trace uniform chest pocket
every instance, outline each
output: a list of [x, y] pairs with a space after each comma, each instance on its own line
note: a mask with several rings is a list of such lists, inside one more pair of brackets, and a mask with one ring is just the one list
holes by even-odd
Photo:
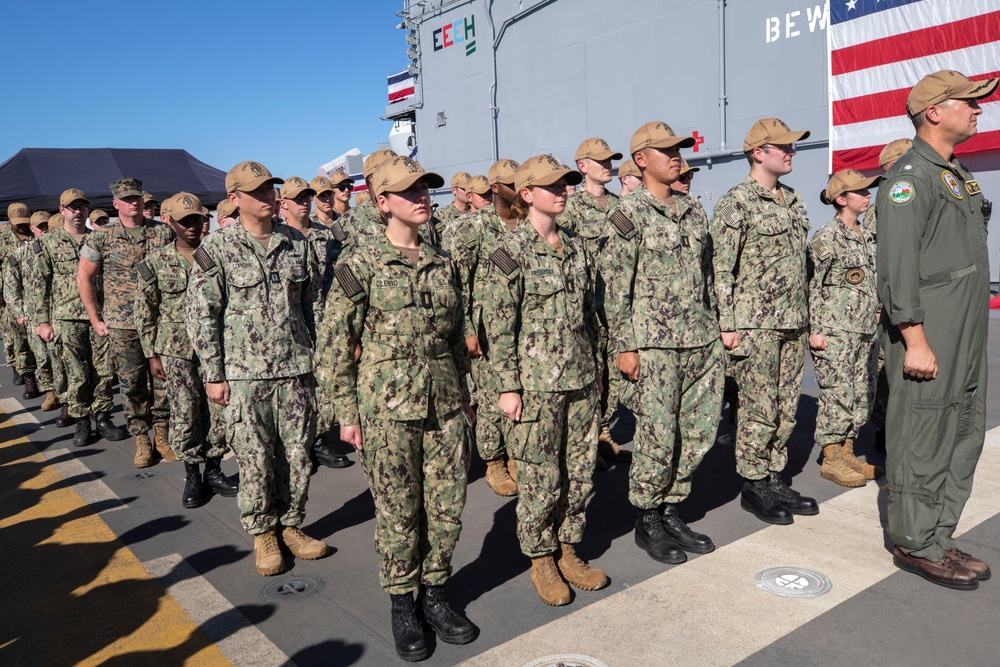
[[833, 279], [834, 284], [851, 287], [861, 286], [865, 284], [871, 270], [871, 266], [864, 254], [860, 253], [851, 253], [840, 259], [841, 269]]
[[187, 278], [186, 274], [180, 273], [172, 273], [161, 276], [160, 283], [161, 291], [169, 293], [176, 293], [185, 292], [187, 285]]
[[551, 274], [540, 276], [526, 276], [524, 284], [524, 289], [523, 320], [548, 320], [565, 318], [564, 287], [561, 276]]
[[254, 286], [263, 281], [263, 274], [257, 266], [249, 265], [236, 265], [227, 272], [227, 282], [231, 285], [237, 288], [249, 288]]
[[107, 257], [107, 262], [110, 264], [121, 267], [132, 267], [136, 262], [137, 256], [137, 252], [130, 250], [116, 250], [109, 253]]
[[[645, 233], [643, 239], [644, 252], [642, 258], [644, 265], [639, 271], [649, 275], [670, 275], [681, 271], [682, 235], [676, 230], [664, 230], [656, 233]], [[689, 245], [691, 239], [685, 236]]]
[[759, 237], [759, 251], [762, 256], [769, 257], [782, 257], [792, 253], [792, 240], [789, 225], [778, 216], [770, 216], [755, 224], [755, 230]]
[[279, 265], [279, 272], [285, 278], [293, 282], [300, 282], [306, 280], [307, 272], [304, 258], [298, 254], [284, 259]]
[[408, 283], [400, 281], [399, 287], [377, 287], [371, 290], [369, 297], [369, 306], [368, 321], [377, 333], [385, 335], [410, 335], [413, 331], [413, 324], [411, 317], [413, 298], [411, 289]]

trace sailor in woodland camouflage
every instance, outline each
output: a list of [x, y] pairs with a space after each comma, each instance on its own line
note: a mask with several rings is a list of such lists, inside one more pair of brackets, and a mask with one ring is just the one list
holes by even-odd
[[[201, 240], [205, 216], [201, 201], [193, 194], [181, 191], [162, 204], [176, 237], [174, 241], [153, 251], [138, 265], [139, 281], [135, 307], [135, 315], [141, 344], [152, 375], [166, 382], [170, 414], [169, 434], [171, 446], [177, 458], [184, 463], [186, 476], [182, 497], [183, 506], [189, 508], [199, 507], [205, 503], [205, 484], [215, 493], [224, 496], [235, 496], [239, 487], [221, 472], [221, 460], [226, 451], [224, 414], [221, 406], [208, 401], [200, 368], [184, 324], [184, 307], [193, 255]], [[206, 465], [203, 478], [200, 464]]]
[[[28, 341], [28, 331], [24, 324], [19, 324], [13, 310], [6, 306], [0, 314], [0, 326], [3, 332], [8, 364], [14, 368], [14, 385], [25, 385], [23, 397], [29, 399], [36, 397], [40, 394], [35, 377], [36, 361]], [[31, 243], [34, 238], [30, 225], [30, 210], [25, 204], [16, 202], [7, 207], [10, 224], [0, 227], [0, 301], [10, 301], [5, 289], [6, 277], [12, 267], [9, 259], [20, 248]]]
[[720, 340], [713, 285], [712, 250], [706, 213], [697, 200], [671, 189], [681, 170], [680, 149], [694, 146], [694, 137], [678, 137], [665, 122], [647, 122], [634, 133], [629, 150], [643, 176], [643, 186], [622, 200], [609, 212], [609, 237], [601, 258], [606, 270], [609, 349], [614, 351], [616, 369], [636, 386], [631, 406], [636, 417], [634, 455], [629, 473], [629, 500], [638, 512], [634, 541], [658, 562], [677, 563], [687, 560], [684, 551], [703, 554], [716, 548], [708, 536], [692, 531], [680, 517], [678, 506], [690, 493], [694, 472], [713, 443], [718, 424], [724, 373], [724, 351]]
[[859, 460], [854, 453], [854, 441], [861, 427], [868, 421], [876, 369], [876, 347], [873, 343], [878, 307], [876, 288], [874, 237], [862, 227], [859, 218], [868, 209], [871, 195], [868, 189], [879, 181], [880, 176], [865, 178], [861, 173], [849, 169], [834, 174], [820, 197], [822, 202], [834, 206], [838, 215], [811, 237], [808, 247], [809, 273], [809, 344], [820, 392], [814, 441], [823, 449], [822, 477], [843, 486], [857, 487], [882, 475], [882, 469]]
[[600, 351], [605, 372], [602, 382], [600, 429], [596, 469], [603, 470], [608, 468], [605, 458], [620, 461], [631, 461], [631, 452], [623, 449], [611, 436], [610, 424], [619, 405], [625, 384], [622, 374], [608, 362], [608, 324], [605, 309], [605, 291], [604, 278], [599, 270], [601, 250], [607, 239], [607, 214], [618, 204], [619, 198], [604, 187], [612, 180], [612, 160], [621, 160], [622, 154], [611, 150], [605, 139], [591, 138], [584, 141], [578, 148], [574, 157], [577, 168], [584, 177], [583, 185], [569, 196], [564, 213], [559, 217], [560, 225], [576, 233], [586, 244], [588, 254], [592, 261], [591, 278], [595, 294], [595, 301], [600, 323]]
[[[313, 222], [310, 216], [311, 203], [317, 194], [302, 177], [294, 176], [285, 180], [280, 189], [280, 210], [285, 223], [306, 237], [315, 262], [320, 271], [319, 282], [320, 288], [317, 292], [317, 300], [313, 307], [317, 328], [322, 323], [326, 299], [332, 282], [335, 265], [343, 249], [343, 242], [348, 237], [336, 221], [331, 223], [336, 229], [329, 228], [318, 222]], [[335, 451], [328, 441], [333, 422], [327, 422], [326, 416], [331, 416], [329, 412], [321, 410], [318, 414], [316, 439], [312, 449], [312, 456], [316, 463], [333, 468], [349, 467], [353, 462], [345, 455]], [[317, 387], [317, 400], [324, 404], [330, 402], [322, 387]]]
[[518, 464], [517, 533], [522, 552], [532, 559], [531, 581], [543, 602], [556, 606], [570, 603], [568, 581], [581, 590], [595, 590], [606, 585], [608, 577], [576, 556], [575, 546], [581, 541], [586, 521], [584, 508], [591, 491], [598, 436], [597, 406], [600, 381], [597, 316], [594, 305], [590, 263], [583, 240], [557, 225], [557, 217], [564, 211], [568, 186], [581, 182], [582, 174], [567, 168], [550, 155], [538, 155], [522, 163], [515, 176], [516, 210], [528, 219], [505, 237], [491, 257], [495, 277], [487, 284], [481, 307], [493, 366], [499, 381], [499, 407], [512, 423], [508, 453]]
[[461, 529], [461, 514], [465, 504], [469, 453], [465, 433], [466, 414], [471, 418], [470, 398], [464, 379], [468, 364], [463, 322], [464, 310], [457, 269], [445, 253], [421, 240], [417, 228], [430, 223], [429, 187], [440, 187], [444, 180], [409, 158], [396, 156], [382, 161], [371, 176], [373, 202], [385, 222], [385, 232], [371, 244], [356, 248], [336, 269], [337, 286], [330, 292], [329, 312], [320, 333], [319, 381], [333, 394], [333, 407], [341, 419], [341, 438], [357, 447], [376, 508], [376, 546], [380, 562], [380, 584], [391, 595], [393, 632], [397, 653], [406, 660], [421, 660], [429, 653], [414, 609], [413, 592], [423, 585], [422, 605], [424, 617], [444, 642], [462, 644], [473, 640], [473, 627], [449, 607], [442, 590], [451, 572], [451, 560]]
[[55, 422], [59, 426], [75, 425], [74, 446], [89, 445], [91, 434], [90, 413], [94, 415], [98, 435], [110, 441], [118, 441], [129, 437], [125, 429], [114, 425], [110, 414], [113, 407], [112, 376], [106, 360], [108, 352], [108, 339], [100, 336], [91, 325], [78, 288], [77, 276], [81, 250], [90, 232], [86, 226], [89, 203], [81, 189], [69, 188], [60, 195], [60, 215], [63, 219], [63, 225], [33, 242], [37, 290], [33, 293], [37, 335], [49, 344], [53, 343], [61, 356], [66, 385], [60, 418]]
[[[47, 395], [41, 407], [44, 412], [60, 408], [60, 401], [56, 389], [51, 356], [46, 343], [33, 332], [37, 322], [35, 317], [33, 292], [36, 288], [36, 279], [34, 273], [34, 264], [35, 254], [30, 244], [24, 244], [7, 258], [8, 265], [4, 274], [4, 292], [7, 308], [18, 325], [25, 328], [27, 342], [36, 365], [34, 375], [38, 391]], [[36, 239], [47, 233], [49, 213], [42, 211], [32, 213], [30, 220], [31, 231]], [[25, 399], [29, 393], [26, 388]]]
[[[109, 338], [114, 367], [119, 380], [124, 410], [130, 432], [136, 440], [135, 467], [148, 467], [156, 461], [148, 434], [151, 425], [155, 428], [155, 444], [158, 455], [168, 461], [177, 460], [169, 446], [167, 401], [162, 380], [152, 377], [140, 343], [134, 315], [135, 290], [138, 283], [137, 265], [149, 252], [170, 242], [174, 234], [168, 226], [144, 217], [142, 182], [133, 178], [120, 178], [110, 185], [114, 206], [118, 213], [118, 220], [89, 234], [80, 254], [77, 282], [83, 302], [92, 325], [100, 336]], [[103, 286], [103, 307], [99, 302], [93, 282], [99, 275]]]
[[819, 512], [817, 502], [791, 489], [780, 475], [787, 462], [786, 444], [794, 428], [806, 347], [807, 309], [806, 242], [809, 224], [803, 199], [778, 179], [791, 172], [796, 141], [809, 137], [809, 131], [792, 131], [776, 117], [757, 120], [745, 136], [743, 148], [750, 166], [750, 176], [716, 202], [710, 226], [714, 251], [714, 278], [721, 333], [739, 390], [740, 409], [736, 429], [737, 472], [745, 479], [740, 505], [766, 523], [791, 524], [793, 514], [813, 515]]
[[457, 218], [449, 224], [450, 242], [447, 249], [456, 261], [466, 306], [464, 333], [468, 352], [472, 360], [471, 373], [476, 393], [475, 443], [481, 458], [486, 462], [486, 480], [491, 489], [499, 496], [512, 496], [516, 494], [516, 463], [508, 457], [506, 445], [508, 427], [497, 403], [499, 399], [499, 383], [491, 362], [491, 353], [482, 323], [482, 300], [489, 282], [497, 279], [489, 259], [501, 240], [519, 223], [511, 208], [517, 196], [513, 187], [516, 172], [520, 165], [514, 160], [502, 159], [490, 167], [487, 176], [494, 202], [473, 214]]
[[328, 553], [327, 545], [306, 535], [298, 527], [304, 520], [310, 469], [310, 453], [316, 429], [312, 351], [315, 333], [313, 311], [320, 272], [306, 238], [294, 228], [271, 222], [276, 209], [274, 183], [282, 183], [257, 161], [243, 161], [227, 173], [226, 186], [230, 201], [240, 209], [240, 221], [207, 236], [194, 253], [185, 311], [185, 326], [202, 368], [208, 399], [226, 408], [227, 440], [235, 451], [241, 474], [237, 499], [243, 527], [254, 537], [255, 566], [259, 575], [275, 575], [287, 569], [280, 547], [282, 541], [296, 558], [317, 559]]

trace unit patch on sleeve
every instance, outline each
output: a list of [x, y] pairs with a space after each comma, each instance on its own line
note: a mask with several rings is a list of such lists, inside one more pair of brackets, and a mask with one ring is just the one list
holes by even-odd
[[896, 205], [901, 205], [906, 204], [912, 200], [915, 195], [915, 188], [911, 182], [904, 180], [896, 180], [889, 188], [889, 193], [888, 197], [891, 202]]

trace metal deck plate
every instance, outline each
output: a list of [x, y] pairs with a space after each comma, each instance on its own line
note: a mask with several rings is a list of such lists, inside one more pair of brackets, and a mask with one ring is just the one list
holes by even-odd
[[755, 581], [758, 587], [768, 592], [785, 597], [809, 598], [819, 596], [826, 593], [832, 589], [832, 583], [826, 576], [819, 572], [803, 568], [791, 566], [783, 566], [765, 569], [755, 574]]

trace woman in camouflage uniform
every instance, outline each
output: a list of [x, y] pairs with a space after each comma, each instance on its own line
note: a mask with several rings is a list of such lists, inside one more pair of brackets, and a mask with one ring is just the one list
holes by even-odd
[[380, 583], [392, 598], [392, 626], [396, 651], [404, 660], [422, 660], [429, 652], [414, 607], [413, 592], [423, 585], [422, 606], [424, 618], [444, 642], [459, 644], [471, 642], [475, 633], [470, 623], [450, 609], [442, 589], [451, 572], [451, 560], [461, 529], [460, 517], [465, 504], [469, 450], [465, 437], [466, 414], [471, 418], [468, 389], [463, 381], [469, 365], [464, 333], [462, 297], [455, 265], [443, 251], [420, 240], [418, 229], [431, 218], [428, 187], [441, 187], [443, 179], [407, 157], [391, 156], [372, 173], [372, 202], [381, 215], [384, 232], [358, 247], [338, 264], [319, 338], [319, 379], [332, 397], [332, 408], [341, 421], [341, 438], [357, 448], [376, 507], [376, 546], [380, 560]]
[[584, 563], [575, 553], [575, 545], [581, 541], [585, 523], [585, 505], [591, 491], [598, 435], [597, 404], [599, 394], [598, 329], [589, 259], [582, 239], [557, 225], [557, 216], [565, 210], [567, 186], [579, 183], [582, 177], [549, 155], [540, 155], [523, 162], [515, 176], [515, 190], [520, 194], [515, 209], [528, 218], [507, 236], [490, 258], [498, 277], [490, 284], [483, 306], [484, 323], [499, 383], [501, 411], [513, 422], [508, 453], [518, 464], [517, 532], [523, 554], [532, 558], [531, 581], [545, 604], [564, 605], [571, 600], [566, 580], [582, 590], [595, 590], [607, 584], [605, 573]]
[[838, 214], [813, 236], [808, 247], [810, 275], [809, 288], [810, 348], [821, 393], [816, 421], [815, 442], [824, 449], [821, 476], [843, 486], [858, 487], [882, 474], [881, 469], [858, 460], [853, 451], [853, 442], [860, 428], [869, 418], [874, 387], [877, 349], [874, 342], [878, 305], [875, 276], [875, 245], [873, 235], [859, 224], [859, 218], [869, 207], [871, 195], [868, 189], [881, 177], [866, 178], [856, 170], [844, 170], [833, 175], [820, 197], [822, 202], [834, 206]]

